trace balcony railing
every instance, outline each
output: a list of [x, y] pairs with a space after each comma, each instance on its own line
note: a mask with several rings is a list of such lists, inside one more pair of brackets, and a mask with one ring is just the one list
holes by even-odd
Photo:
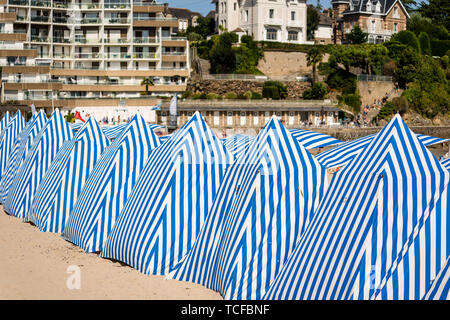
[[69, 54], [59, 53], [53, 53], [53, 58], [68, 59], [73, 57]]
[[31, 42], [50, 42], [50, 40], [48, 36], [33, 36], [32, 34], [31, 38]]
[[55, 8], [64, 9], [68, 9], [70, 4], [70, 2], [53, 2], [53, 7]]
[[75, 53], [74, 56], [74, 58], [79, 59], [101, 59], [102, 55], [99, 53]]
[[31, 21], [34, 22], [49, 22], [49, 18], [51, 17], [48, 16], [31, 16]]
[[65, 38], [61, 37], [53, 37], [53, 42], [56, 43], [71, 43], [70, 39]]
[[9, 5], [16, 5], [23, 6], [27, 6], [29, 5], [29, 1], [27, 0], [10, 0], [9, 3]]
[[149, 17], [141, 16], [138, 16], [134, 17], [134, 20], [145, 21], [178, 21], [178, 18], [174, 18], [160, 17]]
[[138, 59], [159, 59], [160, 57], [158, 53], [133, 53], [133, 58]]
[[99, 24], [101, 23], [101, 19], [99, 18], [84, 18], [80, 20], [80, 23], [83, 24]]
[[117, 43], [121, 44], [124, 43], [128, 43], [131, 41], [125, 38], [113, 39], [105, 38], [103, 39], [104, 43], [109, 43], [109, 44], [113, 43]]
[[134, 38], [134, 43], [159, 43], [159, 39], [155, 37], [145, 37], [147, 38], [140, 37]]
[[105, 1], [104, 6], [104, 8], [107, 9], [127, 9], [131, 8], [131, 4], [129, 3], [114, 2], [106, 3]]
[[105, 58], [110, 59], [127, 59], [131, 58], [131, 55], [127, 53], [105, 53]]
[[47, 1], [31, 0], [31, 6], [46, 7], [51, 7], [51, 1]]
[[21, 16], [17, 15], [16, 17], [16, 21], [28, 21], [28, 17], [26, 16]]
[[78, 3], [74, 3], [73, 5], [72, 3], [72, 9], [89, 10], [101, 9], [100, 4], [96, 3], [81, 3], [83, 4]]
[[184, 52], [167, 52], [163, 51], [162, 54], [162, 55], [169, 56], [183, 56], [187, 54]]
[[162, 41], [187, 41], [187, 38], [185, 37], [162, 37], [162, 39], [161, 37]]
[[65, 17], [53, 17], [53, 21], [54, 23], [58, 23], [67, 24], [68, 23], [68, 19]]
[[130, 24], [131, 22], [131, 20], [126, 18], [110, 18], [106, 20], [106, 24]]
[[86, 44], [92, 44], [96, 43], [100, 44], [101, 43], [101, 39], [93, 39], [81, 37], [75, 37], [75, 43]]

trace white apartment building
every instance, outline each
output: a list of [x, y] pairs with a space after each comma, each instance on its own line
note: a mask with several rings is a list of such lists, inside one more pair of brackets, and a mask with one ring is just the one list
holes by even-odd
[[[2, 101], [16, 101], [24, 106], [33, 103], [38, 107], [51, 108], [56, 107], [71, 111], [79, 107], [88, 108], [102, 108], [107, 116], [112, 110], [120, 110], [137, 107], [141, 108], [155, 106], [156, 96], [168, 96], [185, 91], [190, 71], [189, 58], [189, 44], [186, 39], [174, 36], [179, 24], [177, 17], [170, 17], [167, 4], [158, 3], [152, 0], [0, 0], [0, 66], [2, 66]], [[149, 77], [155, 85], [148, 87], [141, 82]]]
[[256, 41], [271, 41], [297, 43], [306, 43], [307, 11], [306, 0], [212, 0], [216, 5], [216, 25], [218, 29], [227, 30], [231, 32], [239, 28], [243, 30], [248, 35], [252, 35]]

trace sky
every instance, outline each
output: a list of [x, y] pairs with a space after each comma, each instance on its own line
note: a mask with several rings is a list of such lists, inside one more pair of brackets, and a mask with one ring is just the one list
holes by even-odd
[[[184, 8], [190, 9], [192, 11], [199, 12], [204, 16], [208, 14], [212, 10], [214, 10], [214, 6], [211, 2], [211, 0], [158, 0], [158, 2], [163, 3], [168, 3], [169, 7]], [[320, 3], [325, 8], [331, 7], [330, 0], [321, 0]], [[307, 0], [307, 3], [315, 5], [317, 4], [317, 0]]]

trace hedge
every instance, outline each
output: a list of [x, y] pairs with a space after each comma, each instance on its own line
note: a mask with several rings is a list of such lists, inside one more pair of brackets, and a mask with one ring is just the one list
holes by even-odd
[[433, 39], [435, 40], [431, 40], [431, 47], [432, 55], [435, 56], [439, 56], [441, 57], [445, 55], [448, 50], [450, 50], [450, 40], [437, 40]]

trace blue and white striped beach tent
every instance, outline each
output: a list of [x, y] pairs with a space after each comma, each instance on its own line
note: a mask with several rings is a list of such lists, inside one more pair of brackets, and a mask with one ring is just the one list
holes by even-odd
[[23, 219], [26, 223], [28, 220], [28, 213], [35, 193], [38, 187], [54, 158], [63, 144], [67, 141], [73, 138], [73, 131], [57, 108], [53, 113], [51, 117], [37, 135], [33, 144], [15, 177], [8, 193], [4, 206], [5, 211], [10, 214]]
[[164, 136], [160, 136], [159, 139], [161, 143], [161, 144], [165, 142], [170, 139], [170, 137], [173, 135], [166, 135]]
[[441, 163], [446, 169], [450, 171], [450, 158], [446, 159], [445, 159], [441, 161]]
[[124, 262], [146, 274], [167, 274], [185, 255], [192, 246], [203, 224], [223, 179], [224, 174], [232, 161], [231, 155], [208, 126], [200, 114], [196, 112], [172, 137], [152, 153], [134, 189], [110, 235], [100, 256]]
[[237, 159], [241, 154], [245, 152], [251, 143], [256, 137], [242, 134], [237, 134], [230, 137], [223, 139], [222, 141], [224, 145], [232, 154], [235, 159]]
[[[112, 140], [114, 139], [127, 127], [128, 123], [123, 123], [125, 124], [114, 125], [116, 126], [103, 127], [102, 129], [105, 136]], [[163, 126], [155, 124], [148, 124], [148, 126], [150, 130], [154, 130], [163, 128]]]
[[11, 185], [21, 165], [25, 159], [28, 152], [32, 146], [35, 138], [47, 121], [46, 114], [42, 110], [38, 113], [34, 114], [30, 120], [15, 141], [15, 144], [8, 159], [8, 160], [0, 181], [0, 203], [4, 203], [5, 201]]
[[245, 154], [237, 159], [228, 170], [210, 213], [193, 248], [184, 260], [169, 276], [179, 280], [195, 282], [219, 292], [227, 299], [260, 299], [284, 264], [313, 216], [326, 189], [326, 170], [314, 158], [282, 125], [274, 116], [251, 144]]
[[310, 149], [319, 148], [335, 145], [342, 143], [343, 141], [337, 139], [331, 136], [313, 131], [308, 130], [296, 129], [291, 129], [290, 131], [294, 138], [298, 140], [306, 149]]
[[[421, 299], [428, 290], [432, 281], [442, 268], [449, 255], [447, 224], [449, 213], [447, 206], [449, 174], [404, 123], [397, 114], [357, 157], [335, 175], [316, 213], [290, 258], [265, 295], [265, 299], [362, 299], [377, 298], [400, 299]], [[397, 276], [393, 272], [401, 259], [403, 267], [399, 266]], [[390, 275], [394, 275], [390, 284], [386, 285]]]
[[0, 132], [0, 179], [2, 174], [5, 169], [16, 139], [21, 131], [23, 130], [26, 125], [26, 122], [22, 115], [20, 111], [18, 111], [13, 118], [8, 124], [6, 128]]
[[0, 132], [7, 127], [8, 123], [11, 121], [11, 117], [9, 111], [5, 111], [7, 112], [5, 114], [0, 122]]
[[[346, 165], [364, 149], [372, 140], [377, 134], [373, 134], [347, 142], [346, 142], [326, 151], [320, 153], [316, 155], [316, 159], [323, 165], [328, 168], [342, 167]], [[417, 134], [418, 139], [426, 146], [428, 146], [439, 143], [443, 143], [449, 141], [450, 139], [444, 139], [425, 135]]]
[[450, 300], [450, 258], [448, 258], [444, 266], [437, 276], [433, 281], [431, 286], [424, 298], [426, 300]]
[[109, 141], [103, 133], [95, 119], [91, 116], [78, 131], [72, 140], [65, 142], [52, 163], [39, 186], [33, 201], [29, 216], [30, 221], [34, 223], [41, 231], [58, 233], [62, 232], [69, 215], [90, 173], [105, 149], [109, 145]]
[[63, 234], [63, 238], [79, 246], [87, 252], [101, 251], [108, 235], [131, 192], [152, 150], [159, 146], [159, 140], [154, 133], [147, 125], [141, 115], [135, 115], [128, 125], [104, 152], [89, 176], [80, 194], [66, 223]]

